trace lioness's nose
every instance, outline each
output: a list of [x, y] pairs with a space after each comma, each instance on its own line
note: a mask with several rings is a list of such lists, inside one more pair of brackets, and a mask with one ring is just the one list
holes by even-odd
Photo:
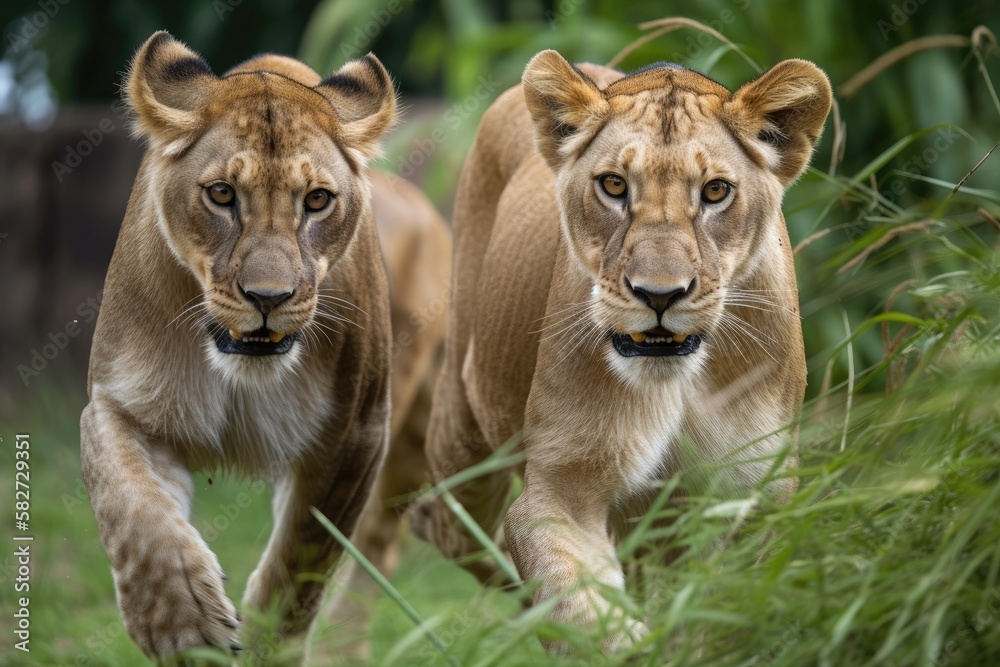
[[662, 286], [654, 286], [634, 285], [626, 278], [625, 283], [637, 298], [655, 311], [659, 318], [672, 305], [689, 292], [693, 285], [694, 281], [685, 286], [678, 285], [666, 287]]
[[265, 317], [280, 304], [286, 301], [293, 296], [294, 291], [284, 292], [259, 289], [255, 290], [245, 290], [241, 284], [240, 289], [244, 295]]

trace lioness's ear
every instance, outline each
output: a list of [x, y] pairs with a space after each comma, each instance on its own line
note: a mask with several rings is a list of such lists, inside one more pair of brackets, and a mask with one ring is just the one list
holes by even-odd
[[175, 154], [183, 151], [196, 137], [199, 125], [198, 110], [209, 99], [218, 80], [204, 59], [165, 31], [159, 31], [151, 36], [138, 51], [133, 59], [126, 78], [125, 89], [127, 102], [133, 113], [133, 131], [136, 135], [148, 137], [152, 142], [162, 144], [167, 154]]
[[726, 104], [727, 119], [734, 131], [763, 155], [770, 168], [786, 186], [793, 182], [806, 168], [831, 106], [832, 95], [828, 77], [811, 62], [793, 59], [780, 62], [757, 78], [741, 87]]
[[392, 124], [395, 116], [396, 96], [391, 78], [383, 65], [373, 54], [369, 53], [362, 59], [350, 61], [319, 84], [315, 89], [329, 99], [340, 122], [342, 137], [350, 148], [359, 151], [365, 159], [379, 154], [379, 138]]
[[553, 170], [558, 169], [575, 148], [584, 145], [606, 116], [609, 106], [603, 94], [591, 79], [572, 66], [556, 51], [548, 50], [539, 53], [528, 63], [522, 78], [524, 97], [530, 114], [534, 122], [536, 145]]

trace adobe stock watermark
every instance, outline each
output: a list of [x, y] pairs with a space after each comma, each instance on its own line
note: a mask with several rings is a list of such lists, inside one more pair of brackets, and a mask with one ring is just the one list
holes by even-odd
[[[93, 153], [97, 147], [101, 145], [107, 136], [115, 131], [118, 126], [112, 116], [101, 118], [96, 128], [89, 128], [81, 131], [82, 138], [75, 143], [67, 144], [64, 148], [65, 153], [62, 161], [52, 161], [51, 166], [58, 181], [62, 183], [63, 179], [83, 163], [84, 159]], [[125, 108], [123, 102], [117, 101], [111, 105], [112, 114], [118, 117], [120, 124], [125, 116]]]
[[63, 493], [61, 499], [67, 514], [73, 514], [77, 507], [84, 506], [88, 501], [89, 496], [82, 478], [78, 478], [76, 486], [72, 494], [68, 493]]
[[[435, 322], [444, 317], [453, 298], [454, 294], [452, 285], [448, 283], [443, 286], [436, 297], [419, 308], [409, 314], [409, 324], [412, 329], [404, 329], [395, 334], [392, 341], [390, 352], [390, 361], [394, 364], [406, 349], [413, 345], [416, 341], [414, 336], [422, 333]], [[376, 378], [375, 371], [352, 378], [352, 383], [356, 386], [366, 386]]]
[[456, 130], [482, 106], [493, 99], [493, 93], [500, 87], [500, 83], [494, 79], [492, 74], [479, 77], [479, 84], [472, 94], [451, 105], [442, 116], [442, 121], [426, 137], [416, 140], [415, 147], [397, 166], [397, 174], [403, 177], [409, 177], [432, 156], [447, 139], [450, 133]]
[[[704, 32], [698, 31], [693, 34], [687, 34], [684, 51], [675, 51], [670, 55], [673, 62], [680, 63], [686, 59], [690, 62], [701, 56], [708, 47], [718, 44], [716, 38]], [[725, 30], [736, 20], [737, 15], [729, 8], [722, 9], [716, 18], [704, 22], [704, 24], [720, 34], [725, 34]], [[741, 12], [746, 10], [750, 5], [750, 0], [729, 0]]]
[[[471, 627], [476, 627], [480, 619], [466, 611], [461, 614], [452, 618], [448, 625], [443, 628], [434, 628], [445, 648], [450, 649]], [[421, 659], [419, 664], [430, 664], [440, 657], [439, 649], [428, 642], [424, 642], [417, 654]]]
[[266, 491], [268, 487], [264, 481], [256, 480], [251, 483], [248, 491], [242, 491], [238, 493], [232, 502], [218, 504], [218, 512], [210, 519], [200, 522], [200, 532], [206, 543], [210, 544], [239, 519], [243, 511], [252, 505], [254, 501]]
[[29, 47], [31, 42], [49, 23], [59, 12], [62, 6], [68, 5], [71, 0], [38, 0], [37, 5], [40, 10], [23, 16], [15, 32], [8, 32], [6, 36], [8, 43], [14, 54], [19, 53], [21, 49]]
[[70, 666], [75, 667], [87, 667], [106, 663], [100, 659], [108, 648], [124, 634], [124, 626], [120, 620], [115, 620], [89, 634], [84, 642], [88, 650], [77, 654]]
[[81, 323], [90, 324], [96, 320], [101, 304], [103, 291], [99, 291], [95, 296], [89, 297], [78, 305], [75, 311], [78, 317], [66, 322], [59, 330], [47, 334], [47, 342], [39, 348], [33, 348], [30, 352], [30, 360], [26, 363], [19, 364], [16, 369], [24, 385], [28, 386], [31, 380], [39, 376], [59, 355], [68, 346], [71, 339], [79, 336], [82, 331]]
[[749, 664], [755, 667], [764, 667], [774, 664], [790, 647], [799, 642], [810, 633], [811, 629], [803, 629], [799, 621], [787, 624], [785, 632], [766, 649], [755, 655]]
[[891, 10], [889, 20], [881, 19], [877, 20], [877, 25], [884, 40], [888, 40], [890, 34], [899, 30], [928, 0], [905, 0], [898, 4], [894, 3], [890, 6]]
[[23, 566], [19, 558], [19, 554], [15, 551], [11, 549], [3, 561], [0, 561], [0, 585], [4, 585], [10, 582], [16, 582], [18, 578], [22, 574], [21, 570]]
[[931, 654], [927, 656], [934, 667], [942, 667], [975, 664], [969, 661], [969, 657], [953, 661], [963, 650], [967, 646], [975, 641], [989, 625], [995, 623], [1000, 615], [1000, 586], [992, 590], [985, 606], [979, 609], [975, 615], [967, 618], [957, 626], [955, 633], [957, 638], [946, 641], [937, 656]]
[[342, 55], [350, 60], [365, 52], [370, 44], [392, 20], [396, 16], [402, 12], [408, 4], [410, 4], [415, 0], [390, 0], [384, 7], [377, 9], [372, 9], [370, 13], [371, 18], [361, 25], [356, 26], [353, 34], [343, 41], [341, 48]]
[[215, 11], [220, 22], [224, 21], [227, 14], [235, 10], [235, 8], [242, 4], [243, 0], [213, 0], [212, 6]]
[[585, 4], [585, 0], [559, 0], [554, 10], [545, 10], [544, 17], [549, 25], [550, 29], [555, 30], [582, 6]]
[[[957, 129], [949, 127], [941, 129], [934, 133], [930, 146], [910, 157], [903, 163], [899, 170], [911, 174], [923, 175], [930, 171], [933, 165], [940, 159], [941, 155], [951, 149], [961, 134]], [[909, 191], [905, 177], [896, 175], [886, 186], [880, 189], [879, 194], [881, 198], [891, 201]], [[848, 240], [853, 241], [866, 232], [871, 227], [866, 219], [859, 224], [851, 225], [846, 228]]]

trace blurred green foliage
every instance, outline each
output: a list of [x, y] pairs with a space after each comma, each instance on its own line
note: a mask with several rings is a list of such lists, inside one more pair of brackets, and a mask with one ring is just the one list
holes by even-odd
[[12, 58], [23, 52], [26, 46], [42, 51], [47, 56], [49, 77], [63, 103], [109, 99], [117, 95], [121, 77], [136, 49], [156, 30], [167, 29], [200, 52], [220, 72], [259, 52], [268, 51], [294, 53], [316, 0], [180, 0], [147, 3], [134, 0], [16, 0], [0, 4], [0, 25], [4, 26], [4, 57]]

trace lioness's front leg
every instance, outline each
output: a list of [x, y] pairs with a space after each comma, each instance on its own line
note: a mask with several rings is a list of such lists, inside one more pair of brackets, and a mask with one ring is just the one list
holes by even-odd
[[125, 629], [148, 657], [158, 660], [195, 646], [212, 645], [228, 650], [238, 650], [236, 610], [223, 589], [224, 576], [218, 561], [194, 527], [188, 521], [192, 491], [190, 475], [165, 444], [146, 435], [110, 401], [95, 397], [83, 412], [81, 423], [81, 454], [84, 479], [98, 523], [101, 539], [110, 559]]
[[[608, 517], [613, 487], [580, 477], [587, 473], [579, 467], [556, 468], [534, 464], [529, 457], [526, 469], [524, 491], [507, 512], [504, 529], [507, 546], [522, 578], [537, 582], [534, 598], [535, 605], [551, 598], [560, 599], [552, 614], [553, 620], [584, 626], [598, 624], [604, 632], [601, 642], [604, 651], [611, 653], [627, 647], [647, 631], [640, 622], [624, 616], [621, 610], [613, 608], [600, 591], [602, 586], [624, 590], [624, 575], [609, 534]], [[542, 639], [545, 649], [555, 653], [568, 653], [569, 647], [560, 642]]]
[[[276, 484], [273, 502], [275, 526], [262, 559], [249, 579], [244, 599], [244, 606], [261, 610], [276, 609], [279, 616], [278, 639], [303, 638], [319, 607], [329, 572], [343, 553], [341, 547], [310, 511], [314, 506], [346, 535], [352, 534], [371, 491], [388, 444], [388, 400], [378, 410], [353, 427], [338, 449], [318, 454], [291, 470]], [[261, 643], [258, 628], [249, 628], [245, 637], [250, 656], [269, 665], [274, 649]]]

